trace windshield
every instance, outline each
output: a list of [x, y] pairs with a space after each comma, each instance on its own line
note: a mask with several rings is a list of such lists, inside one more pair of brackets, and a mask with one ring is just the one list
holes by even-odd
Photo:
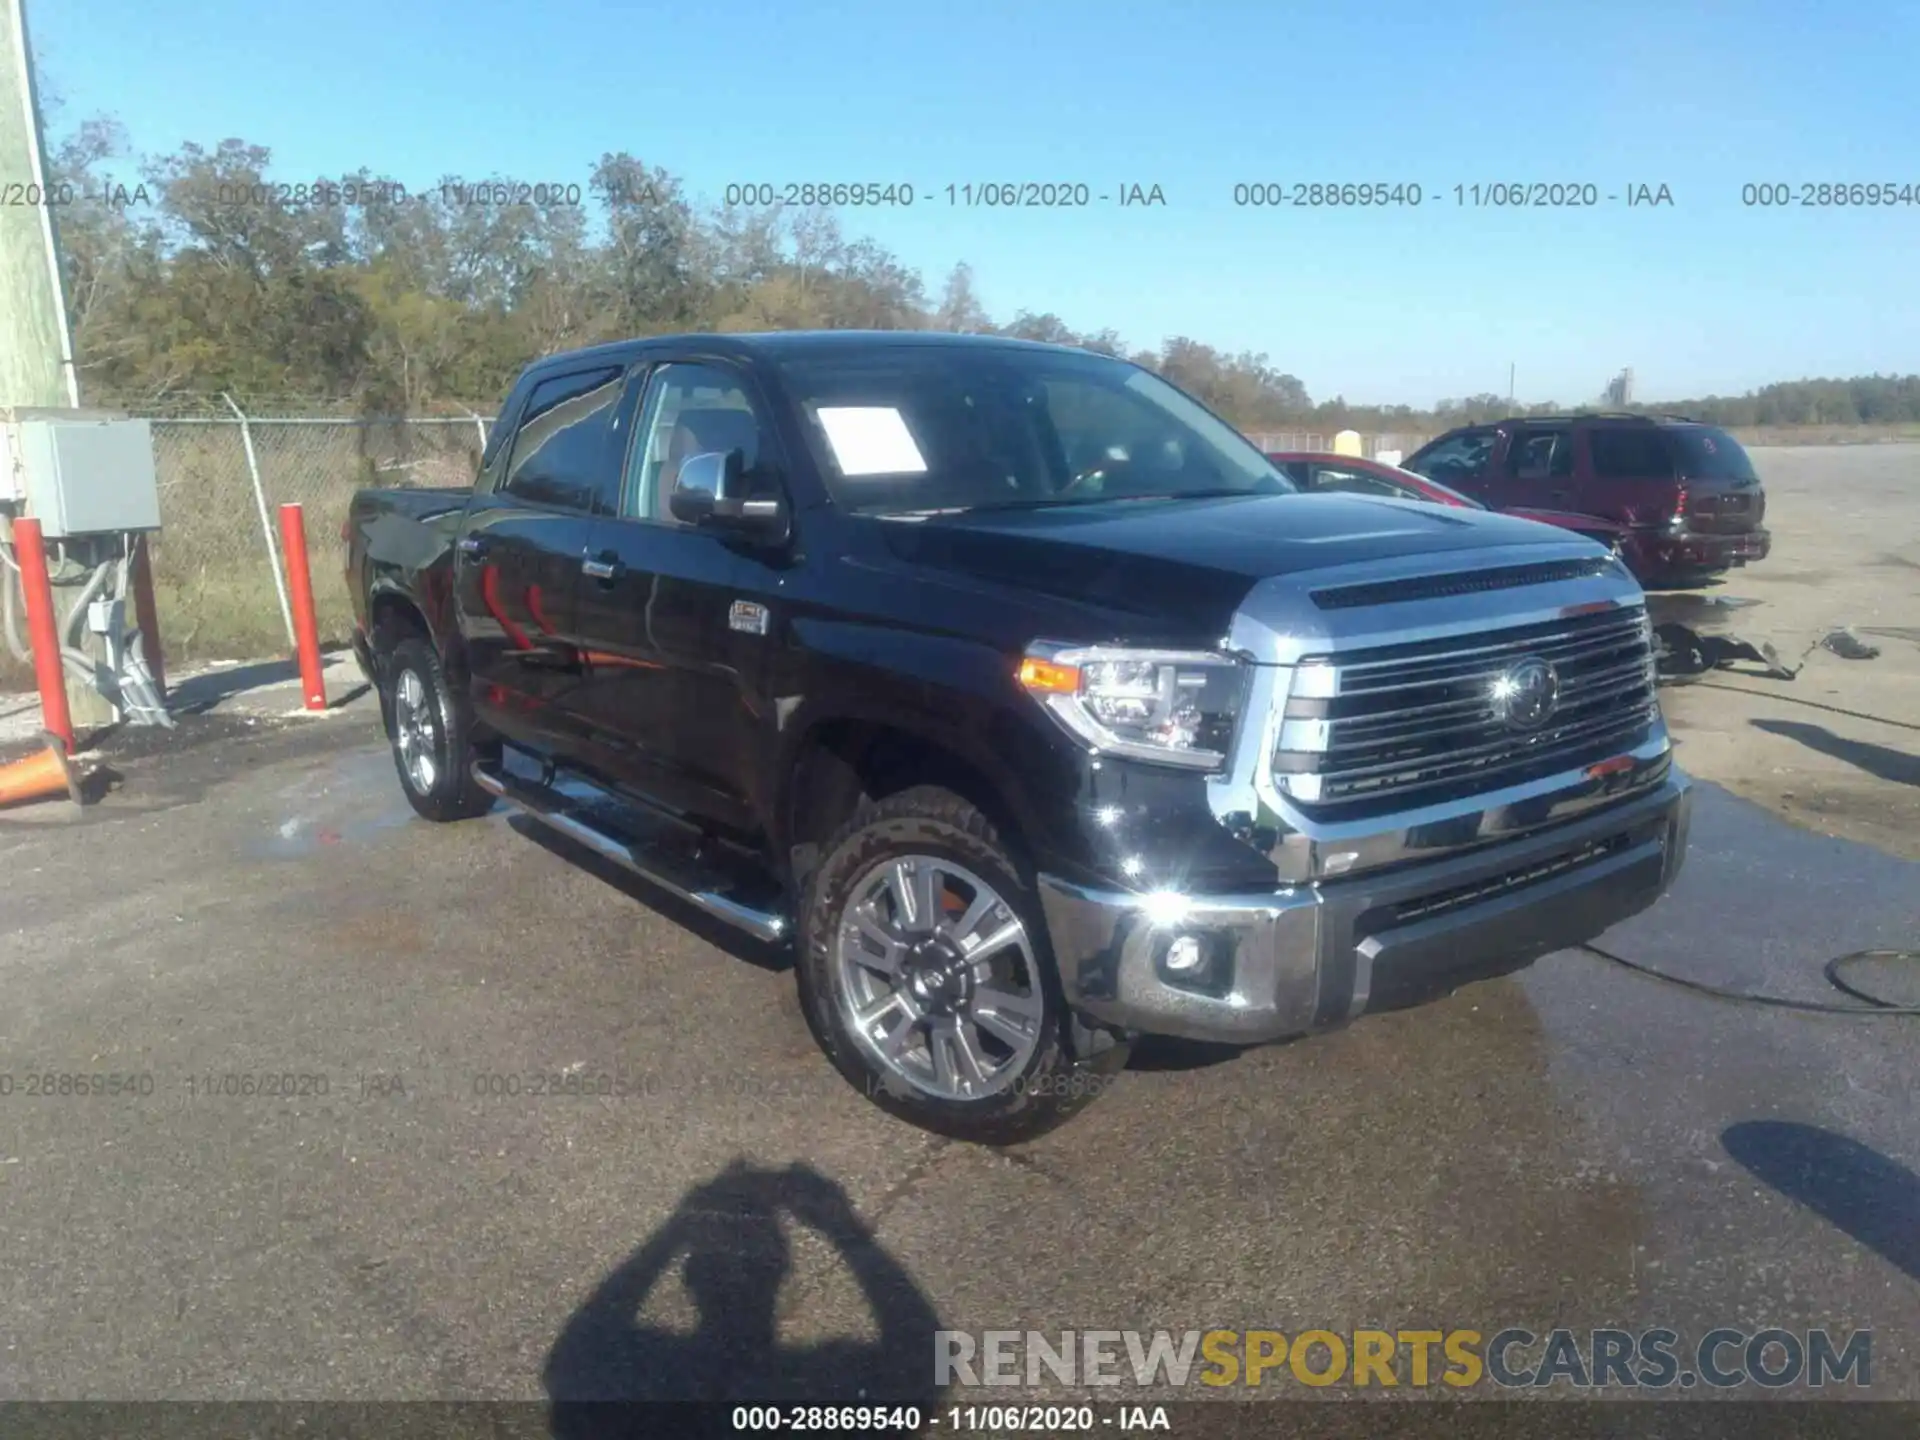
[[1680, 473], [1688, 478], [1754, 481], [1757, 477], [1749, 457], [1742, 446], [1725, 431], [1710, 426], [1674, 427], [1670, 432], [1680, 458]]
[[798, 357], [780, 362], [781, 373], [807, 424], [810, 442], [834, 502], [850, 510], [881, 514], [1289, 492], [1296, 489], [1248, 440], [1177, 389], [1136, 365], [1096, 354], [1008, 348], [903, 344], [841, 356]]

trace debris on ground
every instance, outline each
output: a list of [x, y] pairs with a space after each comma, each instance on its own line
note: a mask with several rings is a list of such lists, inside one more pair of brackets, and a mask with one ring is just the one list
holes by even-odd
[[1758, 663], [1770, 679], [1793, 680], [1803, 666], [1805, 657], [1791, 665], [1784, 661], [1770, 642], [1753, 642], [1726, 634], [1702, 634], [1678, 622], [1656, 626], [1657, 661], [1662, 678], [1679, 681], [1695, 679], [1712, 670], [1723, 668], [1740, 661]]
[[1877, 658], [1881, 652], [1879, 647], [1861, 639], [1851, 628], [1842, 627], [1832, 631], [1819, 642], [1821, 647], [1842, 658], [1852, 660], [1867, 660]]
[[1743, 660], [1761, 665], [1767, 677], [1792, 681], [1815, 649], [1822, 649], [1848, 660], [1872, 660], [1881, 654], [1880, 648], [1860, 638], [1850, 627], [1836, 627], [1812, 645], [1793, 663], [1784, 662], [1772, 644], [1764, 641], [1756, 642], [1725, 634], [1703, 634], [1675, 621], [1655, 627], [1659, 672], [1663, 679], [1683, 682]]
[[1750, 661], [1763, 665], [1769, 677], [1790, 681], [1796, 677], [1805, 662], [1789, 665], [1783, 661], [1770, 643], [1763, 641], [1756, 643], [1725, 635], [1711, 635], [1698, 637], [1710, 668], [1722, 668], [1736, 661]]

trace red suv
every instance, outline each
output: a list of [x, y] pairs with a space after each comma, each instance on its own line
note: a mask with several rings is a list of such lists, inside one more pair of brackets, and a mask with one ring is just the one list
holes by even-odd
[[[1266, 452], [1267, 458], [1306, 491], [1369, 494], [1460, 508], [1487, 509], [1481, 502], [1405, 469], [1374, 460], [1328, 452]], [[1596, 516], [1522, 507], [1504, 512], [1572, 531], [1619, 551], [1624, 527]]]
[[1764, 526], [1765, 493], [1745, 450], [1725, 430], [1679, 418], [1632, 415], [1577, 415], [1564, 417], [1514, 419], [1455, 429], [1426, 444], [1404, 462], [1404, 468], [1505, 511], [1549, 509], [1589, 514], [1620, 524], [1623, 557], [1643, 584], [1689, 584], [1769, 555], [1771, 538]]

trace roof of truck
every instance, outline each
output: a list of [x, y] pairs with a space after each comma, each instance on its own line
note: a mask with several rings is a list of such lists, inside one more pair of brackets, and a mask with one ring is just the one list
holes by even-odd
[[794, 331], [736, 333], [689, 333], [632, 338], [546, 356], [529, 368], [541, 370], [591, 360], [622, 361], [644, 349], [673, 346], [748, 357], [784, 358], [878, 347], [1008, 349], [1089, 354], [1081, 348], [993, 335], [903, 330], [798, 330]]

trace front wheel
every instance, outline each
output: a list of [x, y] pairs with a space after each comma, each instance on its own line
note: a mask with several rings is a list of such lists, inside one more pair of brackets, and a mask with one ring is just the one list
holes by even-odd
[[919, 786], [860, 811], [829, 843], [807, 889], [798, 968], [803, 1006], [820, 1045], [842, 1075], [883, 1109], [920, 1127], [969, 1141], [1000, 1145], [1029, 1139], [1064, 1121], [1098, 1095], [1127, 1058], [1126, 1046], [1114, 1045], [1089, 1062], [1077, 1061], [1068, 1042], [1070, 1027], [1035, 898], [990, 822], [970, 803], [946, 790]]
[[438, 655], [425, 640], [412, 636], [396, 644], [386, 664], [385, 708], [395, 765], [408, 799], [417, 813], [433, 821], [450, 821], [481, 815], [491, 806], [492, 797], [472, 780], [471, 766], [476, 754], [465, 713], [450, 687]]

